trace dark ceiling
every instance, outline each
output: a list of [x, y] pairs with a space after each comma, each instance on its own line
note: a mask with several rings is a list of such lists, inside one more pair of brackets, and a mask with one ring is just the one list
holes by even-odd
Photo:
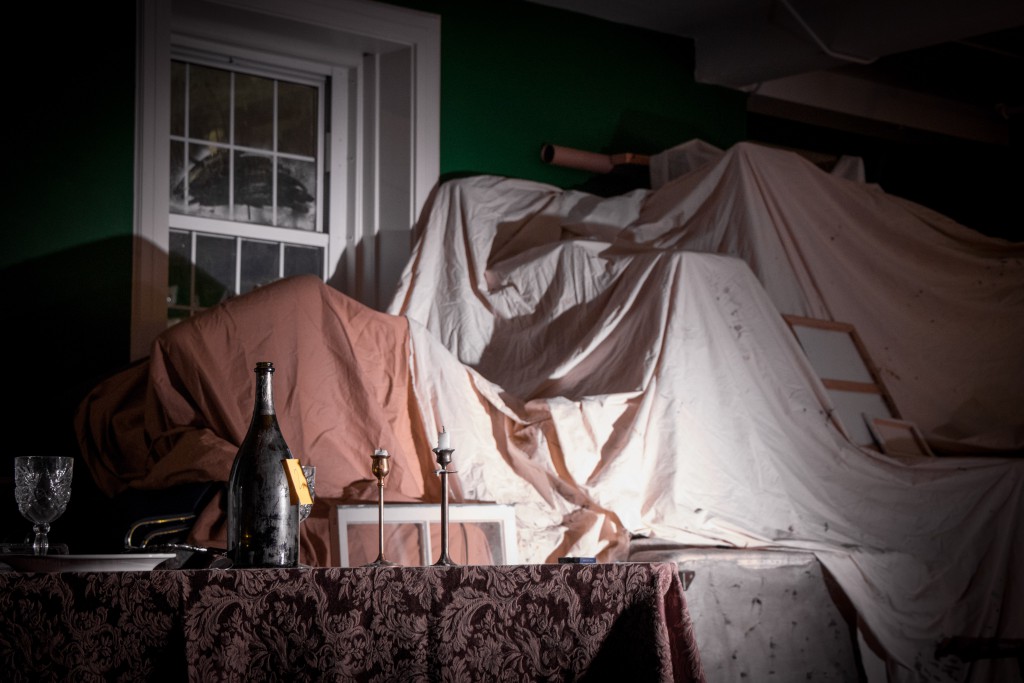
[[1010, 117], [1022, 118], [1024, 105], [1024, 2], [1018, 0], [791, 0], [535, 0], [543, 4], [625, 24], [690, 38], [694, 41], [696, 81], [749, 91], [766, 98], [867, 118], [995, 144], [1009, 144]]
[[867, 178], [891, 193], [919, 202], [983, 233], [1017, 242], [1024, 241], [1024, 226], [1016, 203], [1024, 184], [1024, 0], [688, 0], [532, 0], [537, 3], [622, 24], [688, 38], [694, 42], [694, 81], [747, 92], [747, 139], [792, 149], [825, 166], [843, 154], [863, 159]]
[[1024, 104], [1024, 27], [1019, 26], [989, 33], [884, 56], [869, 65], [850, 65], [839, 68], [885, 84], [908, 90], [932, 94], [945, 99], [963, 102], [990, 110], [1002, 116], [1019, 115]]

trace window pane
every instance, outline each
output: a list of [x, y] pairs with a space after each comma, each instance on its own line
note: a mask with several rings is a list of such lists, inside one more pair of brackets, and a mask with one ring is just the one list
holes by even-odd
[[231, 221], [313, 231], [318, 229], [319, 214], [317, 145], [320, 135], [319, 87], [280, 81], [271, 78], [172, 60], [174, 77], [172, 106], [188, 109], [187, 125], [174, 123], [175, 129], [183, 128], [184, 146], [177, 140], [172, 141], [170, 204], [172, 213]]
[[229, 140], [230, 126], [230, 73], [223, 70], [194, 65], [189, 67], [189, 105], [190, 111], [189, 138], [223, 142]]
[[235, 239], [210, 235], [198, 234], [196, 238], [196, 271], [195, 275], [197, 303], [201, 308], [215, 305], [233, 295], [236, 270]]
[[182, 136], [186, 135], [185, 126], [185, 113], [186, 99], [185, 95], [186, 81], [186, 66], [183, 62], [172, 61], [171, 68], [171, 97], [170, 130], [172, 136]]
[[229, 218], [228, 204], [229, 200], [230, 154], [227, 150], [219, 147], [188, 145], [190, 168], [188, 182], [188, 196], [189, 204], [183, 213], [225, 219]]
[[170, 209], [172, 213], [185, 214], [189, 210], [185, 198], [186, 187], [185, 168], [185, 143], [172, 140], [170, 144]]
[[288, 277], [298, 275], [311, 274], [321, 278], [323, 271], [323, 248], [292, 245], [285, 245], [284, 277]]
[[242, 266], [240, 286], [241, 293], [246, 293], [258, 286], [270, 283], [279, 278], [280, 269], [279, 264], [279, 244], [249, 240], [242, 240]]
[[235, 144], [269, 150], [273, 150], [274, 82], [267, 78], [236, 73], [235, 98]]
[[189, 306], [191, 302], [191, 233], [170, 229], [169, 236], [169, 283], [168, 306]]
[[285, 153], [312, 157], [316, 156], [317, 136], [317, 88], [293, 83], [279, 82], [279, 136], [278, 151]]
[[235, 152], [235, 187], [234, 221], [273, 225], [273, 170], [271, 157], [251, 153]]
[[315, 215], [316, 163], [287, 159], [281, 159], [278, 166], [277, 192], [278, 214], [277, 226], [313, 230], [316, 228]]

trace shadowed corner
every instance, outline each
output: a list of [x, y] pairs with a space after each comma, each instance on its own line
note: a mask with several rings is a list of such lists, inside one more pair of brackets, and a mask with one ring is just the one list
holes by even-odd
[[[608, 632], [600, 648], [579, 680], [584, 683], [619, 682], [631, 680], [646, 681], [673, 680], [673, 672], [662, 670], [663, 661], [658, 655], [658, 625], [651, 617], [653, 611], [634, 604], [624, 608]], [[629, 652], [631, 657], [623, 657], [622, 652]]]

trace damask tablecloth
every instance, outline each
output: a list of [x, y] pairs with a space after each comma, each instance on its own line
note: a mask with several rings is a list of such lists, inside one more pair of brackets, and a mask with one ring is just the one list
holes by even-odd
[[703, 681], [704, 677], [675, 564], [625, 564], [293, 569], [283, 570], [176, 570], [148, 572], [36, 574], [0, 573], [0, 669], [15, 680], [368, 681]]

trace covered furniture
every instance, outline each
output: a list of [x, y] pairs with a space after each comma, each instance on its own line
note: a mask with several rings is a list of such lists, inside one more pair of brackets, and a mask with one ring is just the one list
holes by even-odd
[[[336, 502], [376, 502], [376, 481], [370, 471], [372, 452], [380, 446], [392, 452], [392, 470], [386, 485], [389, 501], [439, 500], [439, 487], [430, 465], [430, 445], [411, 387], [410, 353], [407, 320], [368, 309], [309, 275], [276, 282], [229, 301], [173, 327], [158, 338], [149, 359], [98, 384], [82, 403], [76, 422], [83, 457], [100, 489], [109, 495], [158, 491], [192, 482], [226, 482], [237, 450], [252, 417], [256, 361], [275, 362], [275, 403], [282, 432], [295, 458], [317, 467], [316, 502], [312, 515], [302, 525], [301, 562], [313, 565], [336, 565], [331, 519]], [[226, 538], [223, 494], [220, 486], [198, 514], [189, 541], [195, 544], [224, 547]]]
[[[545, 501], [531, 504], [526, 491], [507, 485], [481, 465], [474, 495], [531, 505], [536, 543], [608, 558], [628, 556], [637, 536], [682, 546], [811, 552], [854, 607], [856, 625], [897, 681], [1000, 680], [982, 666], [936, 657], [936, 645], [949, 636], [1019, 638], [1024, 635], [1024, 457], [1024, 244], [989, 238], [882, 188], [828, 173], [794, 153], [743, 142], [723, 151], [695, 140], [651, 158], [652, 181], [658, 157], [667, 162], [650, 189], [603, 197], [515, 178], [476, 175], [441, 185], [420, 224], [420, 237], [389, 311], [420, 324], [409, 328], [421, 365], [434, 339], [480, 376], [466, 374], [463, 390], [438, 393], [441, 414], [449, 414], [475, 394], [485, 394], [494, 407], [465, 428], [515, 466]], [[917, 425], [938, 457], [895, 457], [850, 439], [835, 421], [836, 404], [783, 315], [849, 323], [857, 330], [902, 418]]]

